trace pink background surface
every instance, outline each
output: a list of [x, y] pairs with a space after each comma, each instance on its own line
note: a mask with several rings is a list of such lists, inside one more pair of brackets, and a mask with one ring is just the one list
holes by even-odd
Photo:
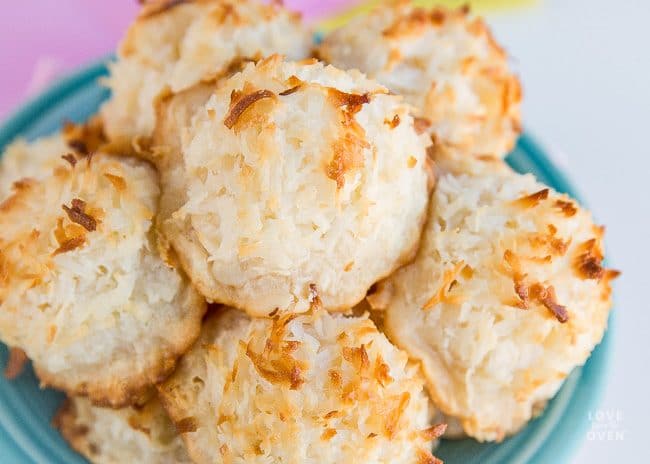
[[[0, 17], [0, 68], [3, 72], [0, 87], [0, 120], [4, 118], [24, 100], [44, 87], [51, 80], [88, 62], [112, 52], [138, 9], [137, 0], [0, 0], [0, 5], [5, 6]], [[286, 0], [288, 6], [303, 12], [307, 20], [313, 20], [354, 2], [348, 0]]]

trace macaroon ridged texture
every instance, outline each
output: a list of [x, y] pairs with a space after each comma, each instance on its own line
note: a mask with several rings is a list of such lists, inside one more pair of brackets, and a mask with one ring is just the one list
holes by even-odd
[[521, 91], [519, 82], [508, 68], [506, 53], [494, 40], [489, 29], [482, 19], [471, 17], [465, 7], [454, 11], [440, 6], [429, 10], [415, 7], [408, 2], [400, 2], [393, 5], [380, 7], [369, 14], [353, 19], [346, 25], [328, 35], [317, 51], [321, 58], [343, 69], [357, 68], [403, 97], [420, 111], [417, 115], [430, 120], [429, 130], [438, 144], [453, 146], [470, 156], [505, 156], [513, 147], [520, 128], [520, 111]]
[[[381, 86], [357, 72], [346, 72], [315, 62], [285, 62], [277, 54], [252, 65], [217, 86], [207, 102], [197, 108], [188, 127], [180, 128], [184, 195], [175, 193], [174, 200], [184, 197], [184, 202], [161, 226], [195, 285], [210, 300], [243, 309], [253, 316], [264, 316], [276, 310], [306, 312], [317, 295], [329, 311], [346, 310], [363, 299], [368, 288], [414, 256], [426, 212], [430, 173], [426, 152], [428, 136], [417, 133], [408, 106]], [[167, 116], [175, 121], [188, 120], [186, 112], [181, 117]]]
[[205, 301], [179, 272], [165, 263], [157, 253], [152, 222], [157, 206], [159, 191], [156, 171], [148, 164], [139, 160], [96, 154], [91, 157], [79, 158], [73, 155], [63, 166], [57, 166], [50, 176], [40, 181], [25, 179], [17, 183], [15, 193], [0, 205], [0, 339], [11, 346], [23, 349], [32, 360], [42, 384], [56, 387], [72, 394], [86, 395], [96, 403], [118, 407], [140, 401], [154, 383], [163, 380], [173, 369], [176, 360], [193, 342], [199, 334], [201, 319], [206, 307]]
[[129, 29], [119, 48], [117, 61], [110, 65], [111, 74], [106, 83], [112, 92], [112, 98], [103, 106], [101, 113], [106, 125], [107, 134], [115, 144], [129, 146], [134, 139], [145, 139], [150, 136], [155, 124], [154, 102], [162, 94], [181, 91], [201, 82], [209, 80], [228, 72], [230, 66], [241, 59], [258, 59], [272, 53], [281, 53], [292, 59], [301, 59], [309, 56], [311, 45], [311, 34], [302, 24], [298, 14], [288, 11], [277, 3], [265, 4], [252, 0], [233, 1], [225, 0], [187, 0], [183, 1], [160, 0], [146, 3], [141, 13]]
[[129, 407], [121, 409], [113, 409], [94, 406], [84, 397], [70, 397], [55, 416], [54, 423], [70, 446], [94, 464], [126, 464], [130, 463], [155, 464], [190, 464], [191, 462], [181, 438], [156, 397], [152, 398], [144, 405], [137, 408]]
[[330, 314], [320, 308], [301, 315], [287, 314], [269, 319], [250, 319], [242, 312], [228, 308], [222, 308], [205, 322], [201, 338], [182, 360], [173, 376], [159, 387], [160, 398], [186, 443], [190, 456], [198, 463], [277, 463], [294, 464], [327, 463], [439, 463], [431, 454], [432, 442], [442, 431], [441, 427], [429, 427], [430, 408], [418, 366], [410, 363], [405, 353], [392, 346], [367, 316], [351, 317]]
[[499, 440], [517, 431], [539, 412], [560, 387], [573, 368], [583, 364], [603, 336], [610, 308], [610, 281], [618, 272], [603, 269], [603, 229], [593, 224], [590, 214], [568, 197], [557, 193], [536, 181], [532, 175], [519, 175], [502, 166], [491, 172], [486, 168], [479, 174], [469, 175], [444, 173], [439, 177], [430, 207], [430, 214], [417, 258], [381, 284], [377, 293], [368, 297], [374, 308], [385, 308], [384, 327], [390, 339], [422, 364], [430, 395], [442, 412], [459, 420], [467, 434], [481, 441]]

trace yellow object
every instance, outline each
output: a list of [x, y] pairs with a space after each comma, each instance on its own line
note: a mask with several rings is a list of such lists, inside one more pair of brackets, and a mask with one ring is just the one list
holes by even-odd
[[[487, 12], [500, 11], [530, 6], [538, 2], [535, 0], [430, 0], [414, 0], [413, 3], [419, 6], [431, 7], [437, 5], [453, 8], [468, 5], [471, 7], [471, 11], [482, 14]], [[341, 26], [348, 22], [352, 18], [362, 14], [366, 14], [374, 8], [384, 2], [380, 0], [368, 0], [359, 3], [350, 8], [333, 15], [322, 21], [318, 25], [318, 31], [326, 32]]]

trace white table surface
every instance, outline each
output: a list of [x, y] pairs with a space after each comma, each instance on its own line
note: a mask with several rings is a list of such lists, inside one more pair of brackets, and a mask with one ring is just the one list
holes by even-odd
[[524, 124], [556, 157], [594, 213], [598, 222], [606, 225], [607, 255], [611, 265], [624, 273], [615, 283], [615, 317], [613, 363], [604, 397], [598, 409], [584, 412], [591, 415], [592, 430], [585, 437], [572, 463], [650, 463], [650, 436], [648, 432], [650, 409], [650, 309], [646, 300], [650, 297], [650, 101], [650, 1], [646, 0], [548, 0], [520, 11], [496, 14], [489, 17], [497, 36], [513, 57], [513, 65], [520, 73], [524, 87]]

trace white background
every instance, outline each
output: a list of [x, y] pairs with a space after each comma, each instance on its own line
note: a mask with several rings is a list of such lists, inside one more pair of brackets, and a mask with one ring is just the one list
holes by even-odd
[[601, 411], [618, 414], [617, 430], [623, 431], [623, 440], [589, 440], [587, 434], [572, 462], [583, 463], [649, 463], [650, 456], [650, 306], [650, 160], [650, 0], [548, 0], [532, 7], [488, 16], [497, 37], [507, 48], [524, 84], [524, 125], [551, 151], [595, 214], [597, 221], [606, 225], [607, 254], [611, 266], [624, 271], [615, 286], [614, 356], [605, 394], [599, 407]]

